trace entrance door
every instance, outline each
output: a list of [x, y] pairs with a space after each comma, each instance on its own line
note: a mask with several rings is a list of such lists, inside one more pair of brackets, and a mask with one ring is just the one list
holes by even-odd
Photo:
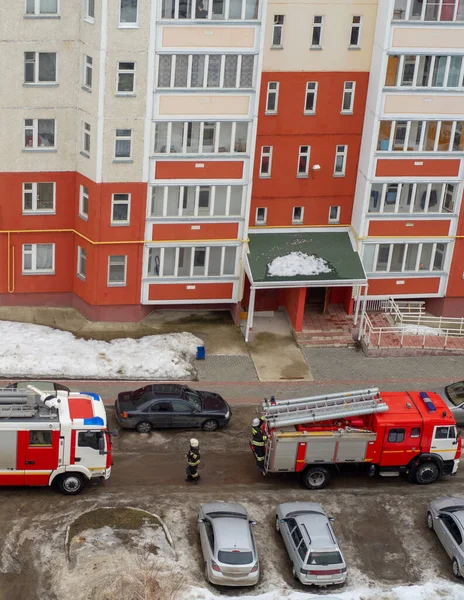
[[319, 312], [321, 313], [325, 311], [327, 299], [329, 288], [323, 287], [308, 287], [306, 295], [306, 309], [310, 311]]
[[[75, 463], [79, 466], [79, 464], [87, 468], [91, 471], [104, 470], [106, 466], [106, 455], [100, 454], [100, 440], [101, 438], [105, 439], [103, 431], [94, 431], [87, 430], [83, 431], [76, 431]], [[105, 444], [105, 451], [106, 449], [106, 442]]]
[[453, 460], [455, 457], [457, 449], [457, 431], [455, 426], [435, 426], [431, 446], [431, 452], [438, 454], [445, 460]]

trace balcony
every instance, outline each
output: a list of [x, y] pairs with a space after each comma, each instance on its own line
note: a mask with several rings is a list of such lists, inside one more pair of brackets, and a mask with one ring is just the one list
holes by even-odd
[[460, 0], [396, 0], [393, 15], [393, 20], [397, 21], [422, 22], [460, 22], [464, 21], [464, 3]]

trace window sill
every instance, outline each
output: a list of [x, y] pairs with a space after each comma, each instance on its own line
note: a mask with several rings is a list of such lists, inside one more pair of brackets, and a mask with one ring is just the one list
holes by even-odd
[[344, 173], [334, 173], [333, 176], [335, 178], [342, 178], [346, 176], [346, 174]]
[[303, 114], [303, 116], [314, 116], [316, 115], [316, 111], [304, 111]]
[[60, 19], [61, 17], [60, 15], [56, 14], [25, 14], [24, 17], [26, 19]]
[[260, 174], [259, 177], [261, 179], [269, 179], [271, 178], [271, 174], [268, 175], [264, 174]]
[[353, 111], [340, 111], [340, 114], [343, 115], [353, 115]]
[[24, 276], [37, 275], [55, 275], [55, 271], [22, 271], [22, 275]]
[[83, 151], [80, 151], [80, 155], [86, 158], [90, 158], [90, 154], [87, 153]]
[[126, 227], [130, 226], [130, 223], [128, 222], [111, 222], [110, 225], [112, 227]]
[[86, 277], [80, 274], [81, 273], [76, 273], [77, 278], [80, 279], [80, 280], [85, 282], [86, 281]]
[[86, 92], [89, 93], [93, 92], [92, 91], [92, 89], [88, 87], [84, 86], [81, 86], [81, 89]]
[[23, 210], [22, 213], [23, 216], [30, 216], [39, 215], [37, 216], [46, 215], [56, 215], [56, 210], [28, 210]]
[[309, 51], [322, 51], [322, 47], [319, 45], [311, 45], [309, 49], [311, 50]]
[[84, 17], [83, 20], [85, 22], [92, 25], [95, 24], [95, 18], [89, 17]]
[[47, 148], [49, 147], [44, 147], [36, 148], [33, 147], [29, 148], [23, 148], [22, 152], [33, 153], [31, 152], [46, 153], [50, 153], [57, 152], [57, 149], [53, 147]]
[[309, 174], [297, 173], [296, 178], [300, 179], [304, 179], [309, 178]]
[[340, 221], [338, 220], [332, 220], [334, 221], [329, 220], [328, 223], [330, 225], [340, 224]]
[[136, 23], [119, 23], [118, 28], [123, 29], [138, 29], [141, 27]]
[[283, 50], [283, 45], [271, 45], [270, 49], [273, 50]]
[[30, 87], [36, 88], [39, 87], [58, 87], [60, 83], [56, 82], [39, 82], [35, 83], [31, 82], [24, 82], [22, 86], [27, 88]]
[[136, 97], [136, 93], [134, 92], [116, 92], [115, 96], [118, 97]]
[[361, 47], [359, 46], [348, 46], [347, 50], [361, 50]]
[[256, 220], [254, 224], [255, 228], [257, 225], [258, 227], [261, 226], [266, 226], [266, 222], [256, 222]]
[[134, 162], [133, 159], [127, 158], [115, 158], [111, 161], [114, 163], [124, 163], [129, 164]]
[[295, 226], [303, 225], [303, 221], [293, 221], [292, 219], [292, 225], [297, 225]]
[[107, 285], [107, 287], [112, 287], [110, 288], [116, 287], [120, 287], [118, 288], [125, 287], [126, 287], [126, 282], [116, 283], [112, 283], [108, 282]]
[[277, 111], [266, 111], [264, 112], [265, 116], [274, 116], [278, 114]]
[[87, 216], [79, 213], [78, 216], [81, 219], [85, 221], [88, 221], [88, 214]]

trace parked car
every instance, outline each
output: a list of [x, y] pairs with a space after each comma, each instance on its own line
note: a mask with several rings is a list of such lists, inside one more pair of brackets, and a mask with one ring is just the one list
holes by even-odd
[[278, 505], [276, 512], [275, 525], [277, 531], [281, 534], [292, 563], [293, 576], [303, 584], [323, 585], [344, 583], [347, 576], [347, 567], [331, 524], [333, 518], [327, 516], [321, 505], [313, 502], [293, 502]]
[[220, 395], [210, 392], [194, 390], [185, 385], [163, 384], [155, 384], [145, 386], [134, 391], [123, 392], [119, 394], [115, 404], [115, 414], [121, 428], [134, 429], [141, 433], [148, 433], [154, 428], [201, 428], [206, 431], [214, 431], [219, 427], [227, 425], [231, 417], [231, 411], [229, 405]]
[[64, 391], [68, 393], [71, 391], [68, 387], [58, 383], [49, 381], [33, 381], [29, 380], [27, 381], [20, 381], [9, 384], [6, 388], [12, 388], [20, 390], [28, 390], [27, 385], [32, 385], [44, 392], [48, 392], [53, 393], [57, 391]]
[[255, 585], [258, 581], [260, 572], [256, 546], [252, 529], [256, 522], [250, 521], [247, 512], [239, 503], [212, 502], [201, 506], [199, 512], [198, 525], [204, 561], [205, 580], [217, 585], [238, 586], [248, 586]]
[[457, 577], [464, 577], [464, 498], [452, 497], [435, 499], [429, 503], [427, 513], [427, 524], [430, 530], [435, 531], [441, 543], [452, 561], [452, 566], [453, 574]]
[[458, 426], [464, 426], [464, 381], [459, 381], [445, 387], [444, 391], [441, 395], [450, 408]]

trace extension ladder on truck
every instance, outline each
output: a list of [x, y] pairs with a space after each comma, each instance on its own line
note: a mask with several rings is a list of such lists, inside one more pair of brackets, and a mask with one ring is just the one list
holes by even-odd
[[286, 400], [265, 400], [262, 404], [262, 412], [267, 424], [268, 428], [273, 428], [345, 418], [388, 411], [388, 405], [383, 402], [378, 388], [373, 388], [348, 392]]

